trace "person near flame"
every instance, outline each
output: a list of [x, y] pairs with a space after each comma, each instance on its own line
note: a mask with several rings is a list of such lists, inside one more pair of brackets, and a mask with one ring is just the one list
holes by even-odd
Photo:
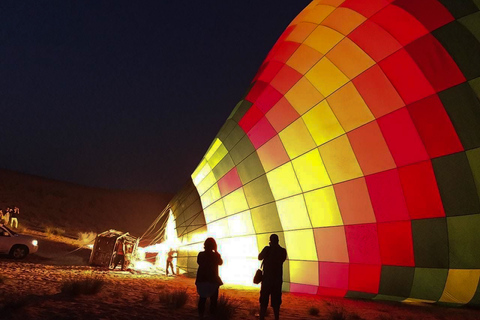
[[270, 241], [269, 246], [264, 247], [258, 257], [259, 260], [263, 260], [263, 276], [261, 284], [260, 296], [259, 300], [260, 304], [260, 320], [264, 320], [266, 315], [269, 299], [271, 299], [271, 305], [274, 312], [275, 320], [279, 320], [279, 312], [281, 303], [283, 275], [283, 264], [287, 257], [287, 253], [285, 249], [279, 245], [279, 238], [277, 234], [272, 234], [270, 237]]
[[218, 267], [224, 263], [221, 256], [217, 251], [217, 246], [216, 241], [212, 238], [207, 238], [204, 243], [205, 251], [199, 253], [197, 257], [198, 266], [196, 281], [197, 291], [199, 295], [198, 310], [200, 318], [203, 318], [205, 310], [205, 306], [207, 298], [210, 298], [210, 314], [215, 314], [219, 292], [219, 287], [224, 284], [219, 276]]
[[167, 255], [166, 272], [167, 277], [168, 275], [168, 271], [170, 266], [173, 275], [175, 275], [173, 264], [173, 260], [175, 257], [173, 255], [178, 252], [176, 251], [174, 251], [171, 247]]
[[113, 269], [117, 269], [116, 268], [119, 263], [121, 263], [121, 269], [123, 272], [125, 265], [125, 243], [123, 239], [119, 239], [121, 240], [118, 240], [116, 248], [114, 261], [114, 265]]

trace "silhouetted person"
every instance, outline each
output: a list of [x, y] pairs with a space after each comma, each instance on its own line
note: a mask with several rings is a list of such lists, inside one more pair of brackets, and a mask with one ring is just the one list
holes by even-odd
[[217, 251], [217, 246], [216, 241], [212, 238], [206, 238], [204, 245], [205, 251], [198, 253], [197, 262], [199, 266], [195, 283], [197, 287], [197, 291], [199, 295], [198, 310], [200, 318], [203, 317], [205, 309], [206, 299], [210, 297], [210, 313], [215, 314], [219, 292], [219, 286], [223, 285], [223, 283], [219, 276], [218, 267], [224, 263], [221, 256]]
[[268, 305], [269, 299], [271, 296], [271, 305], [274, 311], [275, 319], [279, 320], [279, 314], [280, 306], [282, 302], [281, 297], [282, 293], [283, 271], [283, 264], [287, 256], [286, 250], [279, 245], [279, 240], [278, 235], [272, 234], [270, 237], [270, 241], [269, 246], [264, 247], [258, 257], [259, 260], [263, 260], [263, 276], [261, 284], [260, 297], [259, 301], [260, 303], [260, 320], [264, 320]]
[[168, 270], [170, 266], [173, 275], [175, 275], [173, 264], [174, 254], [175, 253], [177, 252], [172, 249], [170, 249], [168, 253], [168, 255], [166, 265], [166, 274], [168, 277]]
[[18, 220], [20, 212], [18, 207], [14, 207], [14, 210], [10, 209], [10, 216], [11, 214], [10, 221], [10, 225], [12, 228], [15, 223], [15, 228], [18, 228]]
[[117, 242], [116, 253], [114, 260], [114, 265], [113, 269], [115, 269], [120, 262], [121, 264], [121, 268], [122, 272], [124, 270], [125, 262], [125, 245], [124, 240], [120, 240]]

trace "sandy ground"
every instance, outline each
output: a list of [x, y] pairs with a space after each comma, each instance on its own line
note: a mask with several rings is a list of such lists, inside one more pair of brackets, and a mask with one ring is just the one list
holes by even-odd
[[[198, 319], [196, 308], [197, 296], [193, 279], [182, 277], [166, 277], [162, 275], [136, 274], [126, 271], [109, 271], [86, 266], [89, 255], [89, 249], [78, 249], [73, 245], [42, 238], [39, 241], [39, 252], [21, 261], [15, 261], [5, 257], [0, 257], [0, 270], [2, 277], [0, 283], [0, 319], [136, 319]], [[467, 320], [480, 319], [480, 310], [424, 305], [413, 305], [397, 303], [331, 298], [284, 293], [280, 319], [377, 319], [381, 320], [400, 319], [404, 320], [419, 319], [463, 319]], [[256, 319], [258, 303], [258, 288], [223, 286], [220, 292], [228, 297], [236, 305], [234, 319]], [[65, 281], [93, 276], [104, 281], [104, 285], [99, 293], [92, 295], [69, 296], [61, 293], [61, 287]], [[181, 309], [170, 309], [159, 301], [159, 295], [163, 292], [172, 292], [177, 289], [186, 289], [188, 296], [188, 302]], [[319, 308], [319, 313], [316, 317], [308, 314], [312, 307]], [[343, 311], [343, 317], [335, 317], [334, 311]], [[271, 312], [267, 319], [273, 319]]]

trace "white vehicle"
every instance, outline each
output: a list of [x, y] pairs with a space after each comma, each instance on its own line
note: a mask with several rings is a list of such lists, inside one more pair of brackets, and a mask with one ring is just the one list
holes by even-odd
[[0, 223], [0, 254], [9, 254], [12, 258], [17, 259], [22, 259], [26, 257], [29, 253], [35, 253], [38, 249], [38, 241], [32, 237], [27, 235], [20, 234], [13, 231], [4, 225]]

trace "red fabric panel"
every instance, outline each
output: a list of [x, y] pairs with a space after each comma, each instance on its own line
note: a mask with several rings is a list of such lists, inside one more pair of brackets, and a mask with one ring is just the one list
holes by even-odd
[[440, 217], [444, 217], [445, 214], [442, 202], [437, 185], [433, 169], [430, 161], [426, 161], [398, 169], [404, 195], [411, 219], [416, 219]]
[[381, 266], [377, 265], [351, 264], [350, 263], [349, 276], [349, 290], [363, 292], [371, 293], [375, 294], [378, 293], [381, 271]]
[[279, 101], [266, 115], [269, 121], [278, 133], [281, 131], [297, 119], [299, 118], [299, 114], [291, 105], [286, 98], [282, 97]]
[[231, 170], [221, 178], [218, 182], [219, 189], [222, 196], [222, 197], [241, 187], [242, 183], [238, 175], [237, 169], [235, 167]]
[[247, 95], [245, 99], [246, 100], [252, 103], [254, 103], [261, 94], [268, 84], [260, 81], [257, 81], [250, 90]]
[[394, 168], [396, 167], [395, 163], [376, 121], [373, 121], [352, 131], [347, 134], [357, 159], [364, 174], [367, 175]]
[[282, 69], [278, 73], [271, 82], [272, 86], [281, 93], [284, 94], [298, 81], [301, 79], [302, 75], [294, 69], [288, 66], [289, 65], [284, 65]]
[[405, 106], [403, 101], [394, 87], [378, 65], [375, 65], [354, 79], [353, 82], [359, 92], [376, 119], [386, 114]]
[[301, 293], [312, 294], [316, 294], [317, 292], [318, 287], [317, 286], [298, 284], [294, 283], [290, 283], [290, 292], [295, 293]]
[[382, 131], [388, 146], [398, 167], [429, 159], [428, 155], [417, 131], [406, 108], [402, 108], [377, 120]]
[[405, 103], [408, 104], [419, 100], [435, 93], [435, 92], [423, 73], [406, 51], [403, 49], [398, 51], [379, 63], [380, 66], [397, 90]]
[[390, 5], [371, 17], [371, 20], [376, 23], [387, 31], [403, 45], [405, 45], [421, 37], [429, 32], [417, 19], [405, 10], [394, 5]]
[[410, 220], [399, 176], [398, 171], [395, 169], [365, 177], [377, 222], [384, 222], [404, 220]]
[[279, 61], [285, 63], [291, 56], [300, 45], [300, 43], [293, 42], [289, 41], [287, 41], [279, 43], [278, 48], [277, 50], [273, 52], [272, 57], [273, 60]]
[[422, 139], [430, 158], [438, 157], [458, 152], [463, 151], [463, 147], [450, 120], [450, 119], [437, 95], [433, 95], [425, 99], [419, 101], [408, 106], [409, 111], [413, 121]]
[[350, 263], [371, 264], [376, 264], [380, 265], [381, 263], [376, 224], [371, 224], [357, 225], [345, 226], [346, 237]]
[[269, 110], [283, 97], [283, 94], [282, 94], [272, 87], [269, 84], [258, 98], [255, 103], [260, 110], [265, 114]]
[[320, 262], [319, 269], [319, 286], [322, 287], [340, 289], [348, 289], [348, 283], [349, 265], [346, 263], [322, 262]]
[[252, 127], [264, 116], [262, 112], [257, 108], [255, 104], [246, 112], [246, 113], [242, 118], [239, 123], [239, 126], [243, 129], [245, 133], [249, 132]]
[[268, 121], [265, 116], [258, 121], [248, 133], [250, 140], [256, 149], [257, 149], [277, 134], [274, 129]]
[[405, 48], [434, 88], [436, 92], [439, 92], [466, 81], [466, 80], [462, 73], [450, 55], [438, 41], [435, 37], [429, 34], [412, 43]]
[[367, 1], [363, 0], [347, 0], [341, 4], [340, 7], [344, 7], [349, 8], [359, 13], [368, 18], [389, 4], [392, 1], [382, 0], [371, 0]]
[[338, 204], [344, 224], [346, 225], [355, 224], [362, 224], [375, 222], [375, 218], [372, 206], [370, 200], [367, 187], [364, 178], [360, 178], [358, 179], [352, 180], [334, 185], [334, 188]]
[[424, 0], [420, 1], [404, 0], [396, 0], [395, 5], [400, 7], [407, 11], [411, 14], [418, 20], [430, 31], [432, 31], [454, 20], [454, 18], [446, 8], [437, 0]]
[[395, 38], [379, 26], [368, 20], [354, 30], [354, 31], [347, 37], [353, 41], [377, 62], [382, 60], [402, 47]]
[[[265, 63], [272, 60], [275, 56], [278, 53], [282, 54], [282, 49], [284, 48], [286, 43], [285, 40], [291, 33], [295, 28], [293, 25], [286, 28], [286, 29], [279, 38], [267, 55], [267, 56], [264, 62]], [[285, 61], [281, 61], [281, 62], [285, 62], [286, 60]], [[257, 75], [258, 77], [258, 73], [257, 71]]]
[[348, 290], [346, 289], [339, 289], [323, 287], [318, 287], [317, 293], [316, 294], [320, 296], [333, 297], [344, 297], [346, 294]]
[[268, 83], [271, 81], [284, 65], [285, 64], [276, 61], [272, 61], [267, 63], [261, 74], [259, 75], [258, 80], [263, 82]]
[[412, 236], [411, 225], [411, 221], [403, 221], [399, 222], [378, 223], [378, 234], [382, 264], [384, 265], [407, 266], [415, 266], [414, 257]]

